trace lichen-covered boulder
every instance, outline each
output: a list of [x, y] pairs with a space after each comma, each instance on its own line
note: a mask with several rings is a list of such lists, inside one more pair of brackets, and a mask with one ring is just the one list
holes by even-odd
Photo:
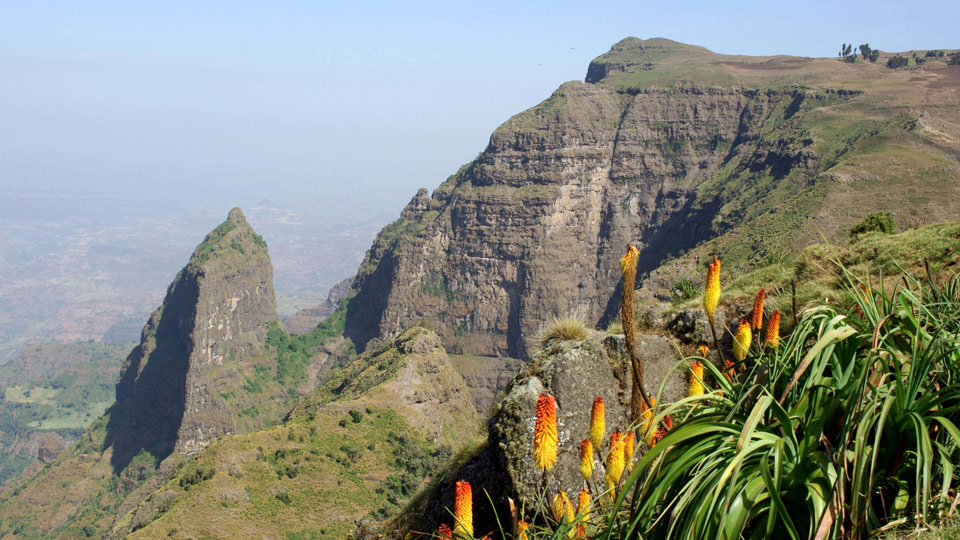
[[[593, 333], [585, 340], [564, 342], [535, 354], [531, 367], [514, 380], [490, 425], [490, 441], [504, 470], [509, 490], [521, 504], [526, 503], [528, 508], [537, 498], [537, 493], [543, 489], [543, 474], [533, 463], [532, 452], [537, 398], [541, 392], [551, 394], [556, 398], [559, 447], [557, 463], [547, 476], [551, 493], [561, 489], [573, 494], [586, 486], [579, 472], [579, 442], [589, 436], [590, 414], [595, 397], [604, 397], [607, 435], [614, 430], [626, 430], [630, 424], [631, 374], [623, 336]], [[657, 396], [660, 384], [666, 378], [662, 400], [671, 401], [683, 397], [685, 389], [683, 373], [674, 370], [678, 357], [669, 338], [658, 335], [638, 335], [638, 351], [645, 364], [645, 388], [649, 396]], [[607, 450], [601, 447], [594, 453], [598, 458]]]
[[[441, 483], [426, 511], [427, 526], [432, 527], [450, 517], [444, 508], [452, 508], [453, 483], [458, 480], [471, 481], [476, 499], [478, 492], [483, 500], [475, 509], [477, 524], [493, 518], [484, 490], [488, 493], [499, 515], [508, 510], [507, 497], [512, 498], [518, 508], [533, 508], [543, 487], [543, 473], [536, 468], [532, 456], [537, 397], [544, 392], [556, 397], [559, 447], [557, 463], [547, 475], [550, 491], [565, 490], [572, 498], [585, 484], [579, 473], [579, 441], [588, 437], [592, 404], [597, 395], [604, 398], [606, 413], [606, 438], [612, 430], [623, 430], [629, 427], [631, 380], [629, 361], [623, 336], [591, 332], [586, 340], [560, 342], [535, 354], [527, 368], [514, 378], [490, 421], [487, 446], [464, 465], [448, 474]], [[657, 396], [663, 386], [661, 399], [668, 402], [683, 398], [686, 390], [686, 372], [674, 369], [680, 359], [670, 339], [662, 335], [639, 334], [638, 351], [645, 364], [645, 388], [650, 396]], [[595, 458], [599, 460], [606, 448], [595, 451]]]

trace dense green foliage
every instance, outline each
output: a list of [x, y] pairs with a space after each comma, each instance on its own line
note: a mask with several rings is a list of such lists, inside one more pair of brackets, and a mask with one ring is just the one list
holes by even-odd
[[890, 68], [897, 68], [907, 66], [909, 63], [909, 59], [906, 57], [900, 55], [896, 55], [888, 60], [886, 65]]
[[[323, 346], [328, 340], [343, 333], [347, 306], [349, 299], [342, 301], [338, 309], [327, 318], [321, 322], [309, 334], [289, 334], [283, 331], [277, 323], [272, 324], [267, 336], [267, 344], [269, 348], [276, 350], [277, 366], [274, 376], [279, 383], [283, 385], [295, 384], [306, 379], [305, 369], [309, 364], [310, 359], [315, 353], [316, 348]], [[248, 385], [254, 385], [259, 384], [255, 381], [248, 381]]]
[[960, 459], [960, 336], [960, 274], [942, 286], [905, 276], [890, 290], [877, 289], [848, 277], [848, 301], [843, 309], [826, 306], [810, 310], [779, 350], [753, 350], [731, 382], [710, 364], [708, 368], [721, 392], [686, 399], [665, 408], [659, 415], [671, 414], [677, 425], [637, 465], [619, 499], [623, 513], [607, 522], [599, 537], [641, 536], [659, 538], [813, 538], [819, 531], [827, 537], [861, 537], [909, 520], [930, 522], [949, 510], [955, 494], [955, 466]]
[[881, 232], [887, 234], [892, 234], [896, 232], [897, 224], [892, 215], [888, 212], [881, 212], [879, 213], [872, 213], [867, 216], [860, 222], [853, 227], [850, 232], [850, 236], [854, 238], [864, 233], [871, 232]]

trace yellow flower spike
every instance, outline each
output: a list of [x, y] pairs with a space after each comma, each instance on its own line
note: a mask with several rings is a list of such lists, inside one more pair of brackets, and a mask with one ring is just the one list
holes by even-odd
[[534, 440], [534, 459], [537, 467], [542, 471], [546, 471], [552, 468], [557, 458], [558, 436], [557, 431], [556, 402], [553, 396], [542, 394], [538, 398], [536, 413]]
[[617, 486], [623, 473], [625, 466], [624, 453], [624, 445], [621, 435], [618, 431], [613, 431], [610, 436], [610, 447], [607, 459], [605, 477], [605, 484], [609, 490], [613, 493], [613, 489]]
[[[642, 423], [639, 431], [643, 434], [645, 442], [652, 448], [656, 442], [658, 435], [658, 431], [656, 426], [650, 424], [653, 417], [653, 411], [644, 403], [643, 408]], [[656, 408], [656, 399], [650, 398], [651, 405]]]
[[703, 344], [701, 344], [698, 348], [698, 353], [702, 358], [706, 359], [709, 352], [709, 349], [707, 345]]
[[721, 262], [717, 257], [713, 257], [712, 262], [709, 264], [703, 301], [703, 306], [708, 317], [711, 322], [714, 320], [715, 311], [718, 305], [721, 292], [720, 282], [719, 278], [721, 266]]
[[752, 342], [752, 335], [750, 325], [745, 319], [741, 319], [734, 337], [733, 350], [734, 356], [738, 362], [743, 362], [746, 357]]
[[528, 540], [528, 531], [530, 524], [522, 520], [518, 520], [518, 533], [517, 540]]
[[622, 443], [624, 455], [625, 465], [627, 472], [632, 471], [633, 467], [634, 443], [634, 434], [632, 431], [628, 431], [622, 438]]
[[691, 371], [688, 377], [688, 397], [692, 397], [699, 396], [704, 394], [703, 377], [704, 368], [702, 363], [699, 361], [692, 362]]
[[603, 397], [596, 397], [592, 406], [590, 428], [590, 439], [594, 448], [601, 449], [605, 438], [605, 425], [604, 402]]
[[464, 536], [469, 538], [473, 538], [472, 489], [468, 481], [457, 481], [455, 485], [455, 494], [454, 515], [456, 522], [454, 532], [459, 536]]
[[751, 316], [751, 329], [758, 331], [761, 329], [763, 321], [764, 307], [766, 292], [764, 288], [761, 288], [758, 293], [755, 299]]
[[588, 438], [580, 441], [580, 471], [583, 478], [589, 482], [593, 475], [593, 447], [592, 443]]
[[573, 507], [569, 498], [565, 492], [561, 490], [555, 496], [553, 500], [552, 509], [553, 516], [556, 522], [561, 523], [565, 519], [567, 523], [572, 526], [567, 536], [572, 537], [575, 532], [573, 526], [575, 517]]
[[767, 324], [765, 336], [765, 344], [773, 348], [777, 348], [779, 344], [779, 329], [781, 314], [780, 310], [774, 310], [771, 314]]

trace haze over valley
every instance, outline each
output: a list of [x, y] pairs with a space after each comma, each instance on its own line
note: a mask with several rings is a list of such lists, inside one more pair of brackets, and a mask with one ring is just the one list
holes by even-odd
[[623, 1], [456, 4], [188, 3], [0, 3], [0, 540], [148, 539], [391, 540], [555, 540], [737, 538], [936, 540], [960, 535], [960, 54], [956, 2], [833, 4], [694, 3], [683, 8]]

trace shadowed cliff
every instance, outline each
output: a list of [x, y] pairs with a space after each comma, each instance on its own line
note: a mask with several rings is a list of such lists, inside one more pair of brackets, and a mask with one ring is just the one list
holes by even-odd
[[136, 455], [145, 450], [158, 463], [173, 452], [195, 452], [218, 436], [235, 432], [237, 428], [235, 415], [215, 390], [229, 386], [237, 386], [245, 358], [260, 353], [263, 348], [268, 325], [277, 319], [272, 284], [272, 269], [265, 243], [250, 227], [239, 209], [233, 209], [227, 220], [207, 236], [169, 287], [163, 303], [151, 316], [142, 333], [141, 342], [128, 356], [117, 384], [117, 401], [110, 410], [105, 447], [113, 447], [112, 463], [116, 471], [122, 471]]

